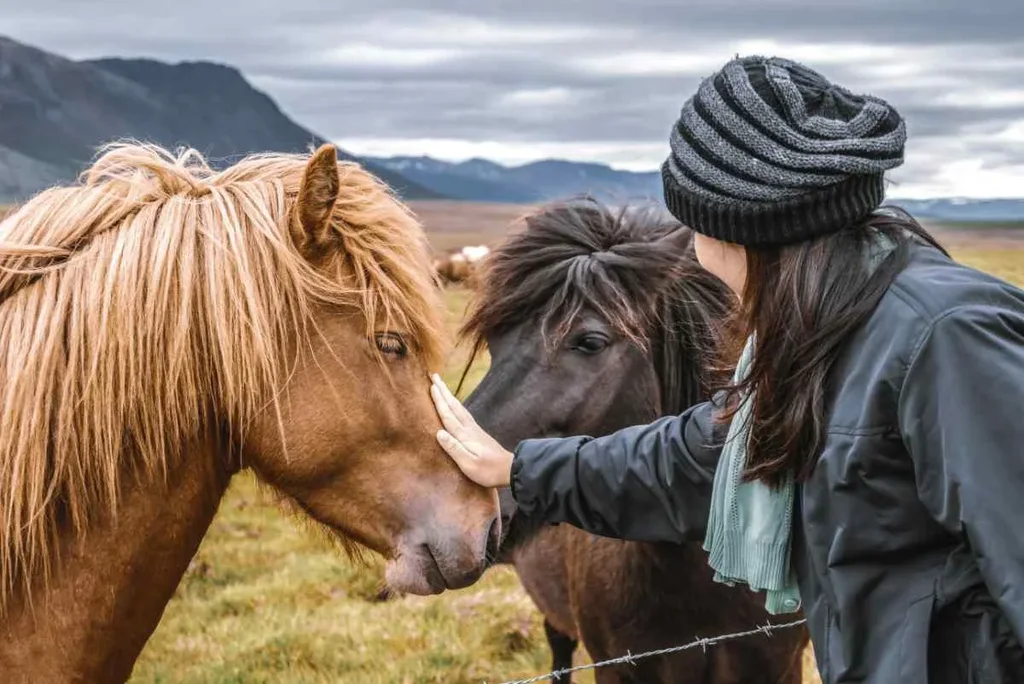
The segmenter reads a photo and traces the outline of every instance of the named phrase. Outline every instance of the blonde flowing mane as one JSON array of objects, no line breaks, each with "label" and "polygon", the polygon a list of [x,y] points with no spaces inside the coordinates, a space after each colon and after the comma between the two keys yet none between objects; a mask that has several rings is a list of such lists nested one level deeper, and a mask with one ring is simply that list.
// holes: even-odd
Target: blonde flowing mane
[{"label": "blonde flowing mane", "polygon": [[296,348],[316,333],[312,312],[322,305],[355,306],[365,313],[368,334],[379,326],[406,332],[433,367],[440,358],[440,304],[423,231],[407,209],[375,178],[353,163],[339,163],[340,191],[331,223],[339,249],[312,265],[291,239],[292,214],[308,155],[255,155],[217,173],[192,149],[175,155],[153,145],[119,144],[107,148],[76,185],[43,191],[0,224],[0,615],[16,596],[52,574],[61,532],[81,535],[99,515],[115,515],[122,489],[136,478],[165,474],[177,445],[214,428],[210,418],[220,418],[239,431],[259,412],[271,405],[294,360]]}]

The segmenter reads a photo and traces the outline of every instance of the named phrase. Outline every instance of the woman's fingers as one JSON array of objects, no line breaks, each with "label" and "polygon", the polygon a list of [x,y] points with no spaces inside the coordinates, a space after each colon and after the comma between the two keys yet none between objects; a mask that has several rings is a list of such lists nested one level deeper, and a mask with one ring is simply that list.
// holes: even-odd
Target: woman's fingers
[{"label": "woman's fingers", "polygon": [[436,438],[439,444],[468,478],[482,486],[489,487],[508,486],[513,455],[505,450],[479,427],[465,408],[451,393],[438,375],[433,375],[430,392],[444,429],[437,431]]},{"label": "woman's fingers", "polygon": [[456,464],[463,473],[475,481],[473,475],[476,469],[478,458],[471,452],[458,440],[445,430],[438,430],[436,437],[438,442],[447,454],[454,460]]},{"label": "woman's fingers", "polygon": [[436,384],[433,384],[430,390],[432,399],[438,414],[444,427],[450,433],[462,437],[463,426],[453,412],[445,399],[441,390]]},{"label": "woman's fingers", "polygon": [[475,425],[475,421],[472,416],[459,400],[453,395],[447,386],[438,374],[433,374],[434,384],[438,387],[454,416],[465,426]]},{"label": "woman's fingers", "polygon": [[452,406],[445,394],[443,383],[439,382],[436,375],[432,376],[431,389],[431,395],[434,402],[440,415],[449,417],[454,423],[461,424],[461,421],[454,411]]}]

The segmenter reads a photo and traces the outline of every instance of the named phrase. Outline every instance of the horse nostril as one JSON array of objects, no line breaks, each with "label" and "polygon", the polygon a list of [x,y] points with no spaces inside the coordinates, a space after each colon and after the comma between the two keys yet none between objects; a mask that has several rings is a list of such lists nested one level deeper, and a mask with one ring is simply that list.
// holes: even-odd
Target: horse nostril
[{"label": "horse nostril", "polygon": [[487,565],[493,564],[496,559],[501,540],[501,524],[500,517],[495,517],[492,522],[489,528],[486,551],[486,561]]}]

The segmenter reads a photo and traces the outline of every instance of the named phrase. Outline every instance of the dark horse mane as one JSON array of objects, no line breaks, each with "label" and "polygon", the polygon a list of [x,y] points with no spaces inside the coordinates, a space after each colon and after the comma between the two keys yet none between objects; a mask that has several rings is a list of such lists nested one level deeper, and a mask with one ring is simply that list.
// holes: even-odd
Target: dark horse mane
[{"label": "dark horse mane", "polygon": [[524,218],[525,228],[513,234],[485,260],[479,290],[460,335],[472,340],[472,351],[461,380],[484,345],[487,336],[535,319],[551,348],[561,343],[582,311],[590,310],[602,316],[615,330],[650,353],[661,385],[662,414],[678,413],[703,399],[715,378],[711,377],[720,326],[727,316],[731,300],[725,284],[701,267],[695,257],[692,231],[652,208],[628,207],[614,210],[591,198],[549,205]]}]

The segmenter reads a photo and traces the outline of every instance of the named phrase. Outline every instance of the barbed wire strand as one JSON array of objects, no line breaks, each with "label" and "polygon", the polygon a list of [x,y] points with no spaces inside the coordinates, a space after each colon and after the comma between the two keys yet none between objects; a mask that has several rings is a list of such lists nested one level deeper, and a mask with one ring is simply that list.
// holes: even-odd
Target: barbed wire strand
[{"label": "barbed wire strand", "polygon": [[699,638],[685,645],[655,650],[634,655],[628,652],[626,655],[594,663],[567,668],[526,679],[505,681],[501,684],[531,684],[548,680],[557,681],[563,677],[577,672],[624,664],[635,665],[637,660],[676,653],[699,647],[706,651],[708,647],[722,642],[761,634],[770,637],[774,631],[792,628],[806,624],[805,618],[787,623],[766,624],[757,628],[745,631],[706,638]]}]

